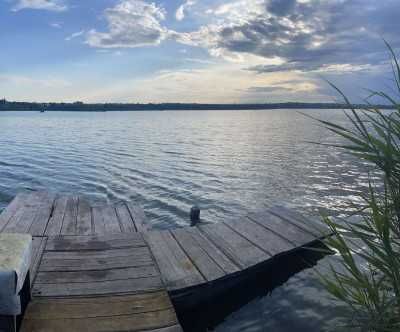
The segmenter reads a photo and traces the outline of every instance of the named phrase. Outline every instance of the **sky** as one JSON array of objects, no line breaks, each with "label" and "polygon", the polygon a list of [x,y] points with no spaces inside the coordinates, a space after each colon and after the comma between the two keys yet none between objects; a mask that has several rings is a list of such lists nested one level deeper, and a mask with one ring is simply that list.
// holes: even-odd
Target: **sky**
[{"label": "sky", "polygon": [[0,98],[4,97],[8,100],[54,102],[141,102],[254,103],[295,101],[310,102],[327,102],[338,101],[333,90],[325,80],[335,83],[355,102],[362,101],[368,88],[392,92],[393,84],[389,54],[383,40],[387,40],[397,52],[400,48],[400,0],[157,0],[0,0]]}]

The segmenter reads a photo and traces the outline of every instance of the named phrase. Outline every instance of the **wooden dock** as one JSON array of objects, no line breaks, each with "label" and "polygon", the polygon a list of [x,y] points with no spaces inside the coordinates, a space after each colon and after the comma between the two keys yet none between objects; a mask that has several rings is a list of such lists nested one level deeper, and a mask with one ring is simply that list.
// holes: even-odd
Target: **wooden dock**
[{"label": "wooden dock", "polygon": [[312,245],[328,235],[327,229],[319,222],[282,207],[275,207],[258,214],[252,214],[240,220],[164,231],[152,230],[141,208],[134,204],[125,202],[106,206],[92,206],[85,198],[75,196],[67,197],[44,192],[25,192],[18,195],[0,215],[0,232],[17,233],[31,233],[34,239],[31,273],[33,298],[28,307],[22,323],[22,331],[147,331],[170,332],[181,331],[175,310],[187,309],[220,294],[222,290],[233,289],[236,283],[255,273],[280,257]]}]

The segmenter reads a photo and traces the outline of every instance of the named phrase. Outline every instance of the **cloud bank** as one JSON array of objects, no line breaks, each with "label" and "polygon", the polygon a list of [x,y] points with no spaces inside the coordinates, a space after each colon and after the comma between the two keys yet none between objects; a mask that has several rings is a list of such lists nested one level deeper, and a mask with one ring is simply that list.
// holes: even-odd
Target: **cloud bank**
[{"label": "cloud bank", "polygon": [[[378,65],[387,59],[383,55],[383,37],[390,41],[395,48],[400,47],[400,41],[397,37],[397,33],[400,29],[400,21],[396,18],[400,8],[399,0],[387,0],[379,2],[372,0],[236,0],[208,9],[209,23],[204,25],[193,31],[176,32],[167,28],[163,23],[166,13],[163,8],[153,3],[148,3],[141,0],[122,0],[114,7],[106,10],[104,15],[108,25],[108,31],[102,32],[91,30],[87,37],[87,42],[90,46],[103,48],[118,47],[135,47],[149,45],[157,45],[164,40],[173,39],[180,43],[207,49],[210,55],[232,61],[246,59],[250,56],[258,59],[257,63],[248,69],[259,72],[294,71],[308,71],[323,70],[332,66],[346,65],[348,69],[361,70],[363,65]],[[188,0],[179,7],[175,14],[177,20],[184,19],[186,9],[190,7],[196,13],[196,2]],[[270,63],[271,59],[279,60],[274,64]]]},{"label": "cloud bank", "polygon": [[12,11],[19,11],[25,9],[47,10],[50,11],[59,12],[66,11],[68,8],[66,4],[65,4],[63,0],[19,0],[12,9]]}]

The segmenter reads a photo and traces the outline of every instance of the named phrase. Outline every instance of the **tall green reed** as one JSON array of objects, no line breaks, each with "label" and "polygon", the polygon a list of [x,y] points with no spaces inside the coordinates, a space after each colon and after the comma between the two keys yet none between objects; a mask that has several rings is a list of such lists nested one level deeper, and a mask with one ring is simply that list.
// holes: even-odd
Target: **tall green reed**
[{"label": "tall green reed", "polygon": [[[355,109],[342,91],[332,84],[330,85],[340,94],[351,110],[346,113],[350,126],[345,127],[326,121],[319,120],[327,129],[343,138],[346,143],[337,145],[361,160],[367,161],[382,173],[382,183],[374,183],[370,179],[368,192],[362,196],[362,203],[357,206],[361,216],[358,220],[350,219],[340,220],[326,217],[322,218],[334,235],[326,240],[327,246],[341,257],[339,266],[330,266],[330,273],[321,274],[321,281],[332,297],[348,307],[348,327],[370,332],[400,331],[400,104],[395,98],[382,91],[370,91],[365,109]],[[400,66],[394,50],[385,42],[390,53],[396,95],[400,98]],[[368,101],[376,97],[382,98],[393,107],[394,111],[383,111],[375,107]]]}]

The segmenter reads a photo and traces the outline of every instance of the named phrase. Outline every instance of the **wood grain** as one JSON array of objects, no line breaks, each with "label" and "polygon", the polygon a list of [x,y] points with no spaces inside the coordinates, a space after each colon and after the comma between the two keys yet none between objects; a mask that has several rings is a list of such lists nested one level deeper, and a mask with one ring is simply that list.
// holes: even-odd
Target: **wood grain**
[{"label": "wood grain", "polygon": [[224,224],[220,222],[219,224],[209,225],[202,225],[198,227],[219,249],[237,265],[243,269],[254,265],[268,259],[270,256],[256,246]]},{"label": "wood grain", "polygon": [[168,290],[170,290],[187,287],[205,282],[205,280],[189,258],[181,248],[169,231],[153,231],[151,232],[144,233],[145,238],[150,247],[153,254],[160,269],[163,280]]}]

